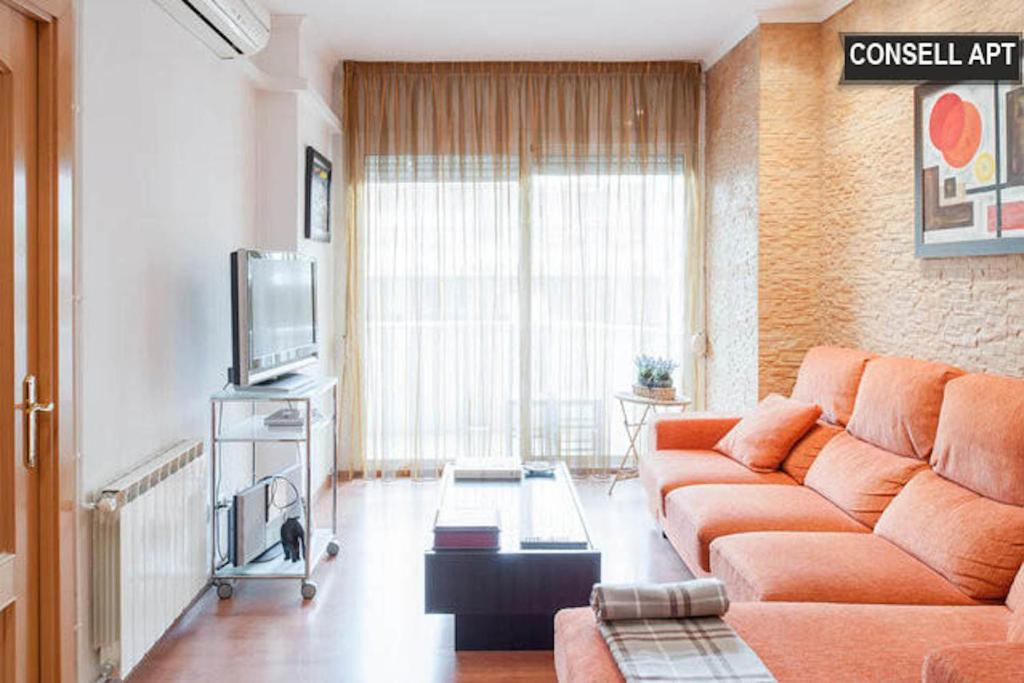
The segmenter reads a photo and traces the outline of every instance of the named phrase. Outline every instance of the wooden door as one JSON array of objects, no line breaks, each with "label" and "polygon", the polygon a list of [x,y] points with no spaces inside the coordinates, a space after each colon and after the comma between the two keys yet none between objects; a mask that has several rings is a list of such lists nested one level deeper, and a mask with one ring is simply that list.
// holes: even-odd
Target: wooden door
[{"label": "wooden door", "polygon": [[[38,82],[38,22],[0,3],[0,389],[7,398],[0,401],[0,596],[0,678],[5,682],[36,681],[39,677],[39,479],[38,460],[48,455],[38,451],[35,463],[29,459],[29,407],[25,393],[26,381],[38,360],[34,305],[37,269],[35,263],[38,227]],[[35,413],[33,420],[46,421],[48,416]]]}]

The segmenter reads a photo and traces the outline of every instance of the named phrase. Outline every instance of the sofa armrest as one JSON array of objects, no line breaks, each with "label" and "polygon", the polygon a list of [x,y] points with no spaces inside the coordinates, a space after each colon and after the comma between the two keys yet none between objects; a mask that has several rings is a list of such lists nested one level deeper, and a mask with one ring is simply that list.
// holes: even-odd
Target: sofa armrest
[{"label": "sofa armrest", "polygon": [[922,683],[975,683],[1002,681],[1024,681],[1024,643],[1016,642],[996,641],[998,642],[969,643],[946,647],[931,652],[926,658],[922,672]]},{"label": "sofa armrest", "polygon": [[648,446],[651,453],[661,450],[702,449],[710,449],[739,422],[740,416],[725,416],[708,413],[691,413],[683,415],[660,415],[649,422]]}]

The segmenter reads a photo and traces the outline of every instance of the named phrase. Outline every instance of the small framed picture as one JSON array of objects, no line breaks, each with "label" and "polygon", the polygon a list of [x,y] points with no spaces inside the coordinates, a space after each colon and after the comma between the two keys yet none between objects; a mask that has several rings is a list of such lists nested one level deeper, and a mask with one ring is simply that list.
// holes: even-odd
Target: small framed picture
[{"label": "small framed picture", "polygon": [[331,162],[311,146],[307,146],[306,151],[305,195],[305,237],[312,240],[327,242],[331,241],[330,224],[330,198],[332,167]]}]

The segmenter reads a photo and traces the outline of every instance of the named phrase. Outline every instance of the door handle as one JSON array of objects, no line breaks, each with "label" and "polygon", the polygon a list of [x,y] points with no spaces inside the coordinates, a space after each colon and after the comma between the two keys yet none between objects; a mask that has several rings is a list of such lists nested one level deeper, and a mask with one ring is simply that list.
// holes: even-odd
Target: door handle
[{"label": "door handle", "polygon": [[33,375],[27,375],[23,384],[23,402],[19,407],[24,411],[26,424],[26,446],[25,463],[27,467],[34,469],[38,466],[38,413],[52,413],[54,409],[54,402],[43,404],[37,402],[37,378]]}]

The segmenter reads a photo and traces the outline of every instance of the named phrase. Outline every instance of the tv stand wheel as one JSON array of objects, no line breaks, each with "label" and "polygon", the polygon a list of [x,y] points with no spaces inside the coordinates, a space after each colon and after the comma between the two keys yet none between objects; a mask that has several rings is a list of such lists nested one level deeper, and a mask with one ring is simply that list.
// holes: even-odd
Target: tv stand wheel
[{"label": "tv stand wheel", "polygon": [[218,582],[216,589],[218,597],[222,600],[230,599],[233,595],[233,587],[231,583],[226,581]]},{"label": "tv stand wheel", "polygon": [[301,594],[304,600],[311,600],[315,597],[317,590],[317,583],[309,581],[304,581],[301,586]]},{"label": "tv stand wheel", "polygon": [[340,546],[337,540],[331,540],[326,547],[326,551],[330,556],[334,557],[338,555],[340,550]]}]

